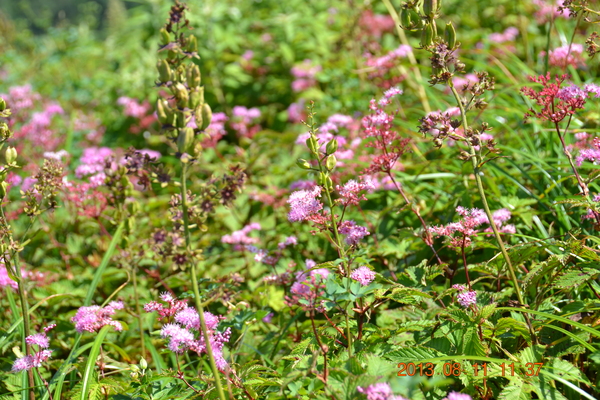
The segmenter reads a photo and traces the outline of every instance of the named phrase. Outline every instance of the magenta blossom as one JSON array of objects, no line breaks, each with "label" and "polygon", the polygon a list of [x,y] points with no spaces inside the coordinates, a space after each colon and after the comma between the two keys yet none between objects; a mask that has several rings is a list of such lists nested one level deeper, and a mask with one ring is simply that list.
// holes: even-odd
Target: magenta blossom
[{"label": "magenta blossom", "polygon": [[289,222],[294,222],[303,221],[308,219],[323,209],[323,205],[317,198],[321,193],[321,186],[316,186],[311,190],[302,190],[293,192],[288,200],[291,209],[288,215]]},{"label": "magenta blossom", "polygon": [[393,395],[392,389],[388,383],[377,383],[370,385],[366,388],[361,387],[357,387],[358,392],[366,395],[368,400],[408,400],[401,396]]},{"label": "magenta blossom", "polygon": [[71,319],[75,326],[76,330],[80,333],[84,331],[92,332],[96,332],[106,325],[109,325],[114,327],[116,331],[121,331],[122,327],[121,323],[112,319],[112,315],[116,314],[116,311],[124,308],[123,302],[119,301],[112,301],[106,307],[94,306],[86,306],[79,308],[75,316]]},{"label": "magenta blossom", "polygon": [[346,236],[345,242],[350,245],[356,245],[366,236],[370,234],[366,228],[361,226],[357,225],[355,221],[349,220],[344,221],[340,224],[338,229],[340,233]]},{"label": "magenta blossom", "polygon": [[467,288],[464,285],[456,284],[451,287],[459,291],[456,297],[458,302],[462,307],[467,308],[471,305],[476,303],[476,292]]},{"label": "magenta blossom", "polygon": [[42,363],[46,361],[50,358],[52,351],[48,350],[49,344],[49,339],[46,334],[49,331],[57,325],[55,323],[44,328],[44,332],[31,335],[26,337],[25,341],[30,346],[38,346],[38,351],[31,355],[21,357],[15,360],[12,367],[12,372],[18,372],[24,370],[41,367]]},{"label": "magenta blossom", "polygon": [[352,271],[350,277],[354,280],[358,281],[361,285],[366,286],[370,284],[374,280],[376,275],[374,271],[370,270],[367,266],[362,266]]}]

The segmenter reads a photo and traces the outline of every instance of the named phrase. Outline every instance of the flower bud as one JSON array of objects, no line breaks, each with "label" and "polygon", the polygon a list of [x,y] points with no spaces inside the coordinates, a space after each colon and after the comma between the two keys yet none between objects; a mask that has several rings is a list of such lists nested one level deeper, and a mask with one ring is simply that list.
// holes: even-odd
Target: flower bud
[{"label": "flower bud", "polygon": [[336,139],[332,139],[332,140],[328,142],[326,146],[326,150],[327,154],[332,154],[336,152],[338,148],[338,143]]},{"label": "flower bud", "polygon": [[422,48],[426,48],[432,45],[435,38],[434,33],[434,27],[433,29],[434,22],[427,24],[427,26],[423,29],[421,39],[421,46]]},{"label": "flower bud", "polygon": [[300,168],[305,169],[311,169],[311,165],[310,164],[307,160],[303,159],[298,159],[296,163]]},{"label": "flower bud", "polygon": [[164,46],[170,43],[171,42],[171,38],[169,33],[166,29],[162,28],[160,31],[161,39],[160,45]]},{"label": "flower bud", "polygon": [[10,165],[14,164],[17,158],[17,152],[15,148],[11,146],[10,146],[6,149],[5,154],[5,159],[7,164]]},{"label": "flower bud", "polygon": [[181,110],[176,110],[174,113],[175,117],[174,126],[181,129],[186,127],[191,118],[191,116],[189,112],[185,112]]},{"label": "flower bud", "polygon": [[8,183],[4,181],[0,183],[0,199],[2,199],[6,196],[8,185]]},{"label": "flower bud", "polygon": [[180,83],[178,83],[175,87],[175,94],[177,106],[182,109],[187,107],[189,99],[189,95],[188,91],[184,85]]},{"label": "flower bud", "polygon": [[0,112],[5,110],[6,108],[6,103],[4,99],[0,98]]},{"label": "flower bud", "polygon": [[195,36],[194,35],[190,35],[187,42],[186,50],[188,53],[192,53],[197,52],[198,48],[197,44],[197,40]]},{"label": "flower bud", "polygon": [[317,139],[313,136],[312,135],[306,140],[306,144],[310,151],[314,154],[318,154],[318,143]]},{"label": "flower bud", "polygon": [[330,171],[334,169],[337,163],[337,160],[334,154],[330,154],[327,158],[326,162],[326,166],[329,171],[330,169]]},{"label": "flower bud", "polygon": [[172,81],[172,72],[169,65],[167,61],[163,59],[163,60],[158,61],[157,66],[157,67],[159,74],[159,78],[161,82],[166,83]]},{"label": "flower bud", "polygon": [[452,49],[455,47],[456,43],[456,32],[454,27],[453,26],[452,22],[448,22],[446,26],[445,33],[445,39],[448,45],[448,49]]},{"label": "flower bud", "polygon": [[147,369],[148,365],[148,364],[144,357],[142,357],[140,361],[140,367],[143,369]]},{"label": "flower bud", "polygon": [[201,112],[202,120],[200,125],[197,124],[199,129],[204,130],[209,126],[212,120],[212,111],[210,106],[206,103],[203,103],[201,107]]},{"label": "flower bud", "polygon": [[180,130],[177,144],[179,153],[188,153],[192,150],[194,142],[195,137],[193,128],[184,128]]},{"label": "flower bud", "polygon": [[325,186],[325,185],[327,182],[327,176],[322,172],[321,171],[317,177],[317,184],[322,185],[320,186]]}]

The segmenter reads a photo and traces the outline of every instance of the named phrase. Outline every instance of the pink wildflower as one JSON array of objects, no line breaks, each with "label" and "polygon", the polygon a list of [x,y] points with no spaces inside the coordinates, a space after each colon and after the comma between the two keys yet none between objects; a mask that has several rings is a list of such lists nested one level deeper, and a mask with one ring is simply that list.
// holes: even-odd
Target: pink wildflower
[{"label": "pink wildflower", "polygon": [[288,200],[291,209],[288,215],[289,222],[294,222],[303,221],[309,219],[323,208],[322,203],[317,198],[321,192],[321,186],[316,186],[311,190],[304,190],[293,192]]},{"label": "pink wildflower", "polygon": [[366,228],[361,226],[357,225],[355,221],[349,220],[344,221],[340,224],[338,229],[341,234],[346,235],[345,242],[350,245],[356,245],[366,236],[370,234]]},{"label": "pink wildflower", "polygon": [[124,308],[124,304],[119,301],[113,301],[103,308],[99,306],[88,306],[80,307],[76,314],[72,319],[72,321],[75,325],[76,330],[80,333],[84,331],[92,332],[96,332],[104,326],[109,325],[114,327],[116,331],[122,331],[122,326],[120,322],[112,320],[112,315],[116,314],[116,311]]},{"label": "pink wildflower", "polygon": [[442,399],[443,400],[472,400],[472,398],[471,396],[467,394],[463,394],[456,392],[450,392],[446,398]]},{"label": "pink wildflower", "polygon": [[471,305],[476,303],[476,292],[467,288],[464,285],[456,284],[451,287],[459,291],[456,297],[458,302],[462,307],[467,308]]},{"label": "pink wildflower", "polygon": [[366,286],[370,284],[375,278],[376,274],[366,266],[362,266],[352,271],[350,277],[359,282],[361,285]]},{"label": "pink wildflower", "polygon": [[535,101],[538,106],[540,106],[540,111],[536,111],[532,108],[525,115],[526,119],[533,116],[542,120],[548,120],[556,123],[561,121],[566,117],[574,114],[578,109],[583,109],[586,101],[586,97],[580,95],[580,92],[573,89],[565,91],[560,87],[568,75],[555,76],[553,83],[549,73],[546,75],[541,75],[537,77],[528,77],[531,81],[539,83],[543,86],[539,92],[532,88],[528,87],[521,88],[521,92],[526,96]]}]

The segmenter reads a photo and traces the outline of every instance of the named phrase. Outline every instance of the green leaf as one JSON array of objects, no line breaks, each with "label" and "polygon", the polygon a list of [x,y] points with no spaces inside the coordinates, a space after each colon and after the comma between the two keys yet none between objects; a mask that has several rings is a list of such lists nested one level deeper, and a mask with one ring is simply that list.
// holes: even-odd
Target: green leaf
[{"label": "green leaf", "polygon": [[90,392],[95,381],[94,370],[99,352],[105,337],[110,329],[115,329],[111,326],[106,324],[98,333],[95,339],[89,354],[85,369],[82,378],[82,387],[80,400],[89,400],[91,396]]}]

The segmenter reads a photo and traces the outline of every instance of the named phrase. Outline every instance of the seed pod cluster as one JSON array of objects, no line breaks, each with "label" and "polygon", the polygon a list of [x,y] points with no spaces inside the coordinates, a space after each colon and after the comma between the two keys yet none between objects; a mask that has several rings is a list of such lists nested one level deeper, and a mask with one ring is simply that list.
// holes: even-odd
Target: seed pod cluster
[{"label": "seed pod cluster", "polygon": [[163,98],[159,98],[156,105],[158,119],[167,135],[176,144],[179,155],[186,153],[193,157],[197,156],[202,149],[201,144],[201,134],[210,124],[212,117],[212,111],[209,105],[204,101],[204,89],[201,85],[201,74],[199,66],[192,60],[197,57],[198,45],[196,37],[192,35],[186,35],[179,31],[180,28],[171,24],[160,30],[160,48],[159,53],[164,56],[157,62],[158,79],[157,86],[166,88],[168,93]]}]

